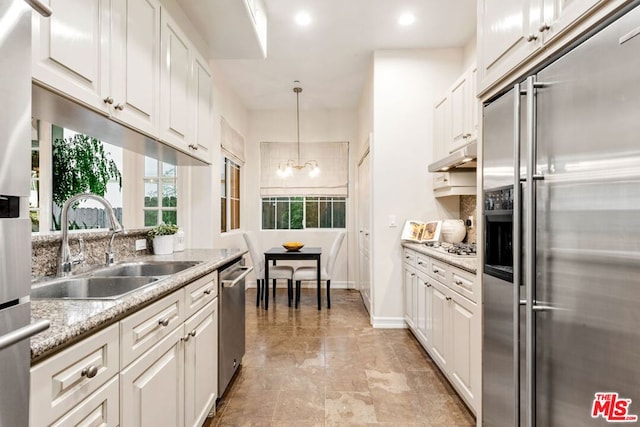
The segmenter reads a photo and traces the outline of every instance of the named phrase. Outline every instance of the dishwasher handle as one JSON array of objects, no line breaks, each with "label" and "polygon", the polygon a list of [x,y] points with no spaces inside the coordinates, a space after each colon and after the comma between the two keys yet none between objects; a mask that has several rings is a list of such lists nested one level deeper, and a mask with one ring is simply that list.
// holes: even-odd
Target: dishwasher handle
[{"label": "dishwasher handle", "polygon": [[253,271],[253,267],[249,266],[245,267],[244,266],[237,269],[243,272],[240,275],[235,278],[231,280],[222,280],[221,282],[221,286],[224,287],[229,287],[227,288],[233,287],[238,283],[246,278],[246,276],[252,272]]}]

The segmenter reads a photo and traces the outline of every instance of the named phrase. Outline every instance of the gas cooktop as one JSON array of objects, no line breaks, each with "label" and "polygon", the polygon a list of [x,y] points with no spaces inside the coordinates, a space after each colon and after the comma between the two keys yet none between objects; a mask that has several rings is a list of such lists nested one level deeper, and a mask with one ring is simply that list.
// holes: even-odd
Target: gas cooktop
[{"label": "gas cooktop", "polygon": [[435,242],[427,242],[423,244],[430,248],[438,251],[443,252],[449,255],[465,257],[476,257],[476,243],[457,243]]}]

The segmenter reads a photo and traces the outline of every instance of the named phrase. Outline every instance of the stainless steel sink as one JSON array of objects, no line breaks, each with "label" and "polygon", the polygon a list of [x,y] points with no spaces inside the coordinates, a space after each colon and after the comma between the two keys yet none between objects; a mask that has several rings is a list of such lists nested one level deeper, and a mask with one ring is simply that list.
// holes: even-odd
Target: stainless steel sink
[{"label": "stainless steel sink", "polygon": [[157,277],[86,277],[66,278],[45,283],[32,287],[30,296],[34,299],[117,299],[130,292],[132,292],[159,280]]},{"label": "stainless steel sink", "polygon": [[199,261],[175,261],[171,262],[140,262],[120,264],[115,265],[102,269],[91,274],[92,276],[97,277],[132,276],[164,276],[174,274],[194,266],[200,263]]}]

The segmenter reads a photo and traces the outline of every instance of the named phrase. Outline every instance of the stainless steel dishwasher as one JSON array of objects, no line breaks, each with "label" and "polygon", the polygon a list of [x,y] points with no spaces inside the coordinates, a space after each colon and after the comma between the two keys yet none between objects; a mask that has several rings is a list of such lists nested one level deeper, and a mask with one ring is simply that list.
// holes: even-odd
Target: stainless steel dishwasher
[{"label": "stainless steel dishwasher", "polygon": [[218,397],[222,397],[235,373],[241,364],[245,349],[245,278],[254,268],[245,266],[242,258],[222,267],[219,271],[219,279],[220,287],[219,300],[220,308],[218,354]]}]

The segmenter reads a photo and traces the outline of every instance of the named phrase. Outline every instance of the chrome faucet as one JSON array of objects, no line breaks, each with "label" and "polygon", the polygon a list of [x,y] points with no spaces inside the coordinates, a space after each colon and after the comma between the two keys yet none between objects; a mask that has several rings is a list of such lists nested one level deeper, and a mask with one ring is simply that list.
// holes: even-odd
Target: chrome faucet
[{"label": "chrome faucet", "polygon": [[58,271],[58,276],[65,276],[71,274],[73,266],[84,261],[83,246],[82,239],[80,239],[80,252],[75,256],[71,254],[68,237],[68,211],[71,206],[80,200],[91,199],[101,203],[105,207],[110,223],[110,229],[112,232],[106,255],[106,265],[112,264],[115,260],[113,249],[113,242],[116,234],[124,232],[124,229],[117,219],[112,206],[107,200],[100,196],[90,193],[82,193],[73,196],[66,200],[62,208],[61,215],[62,241],[59,266]]}]

